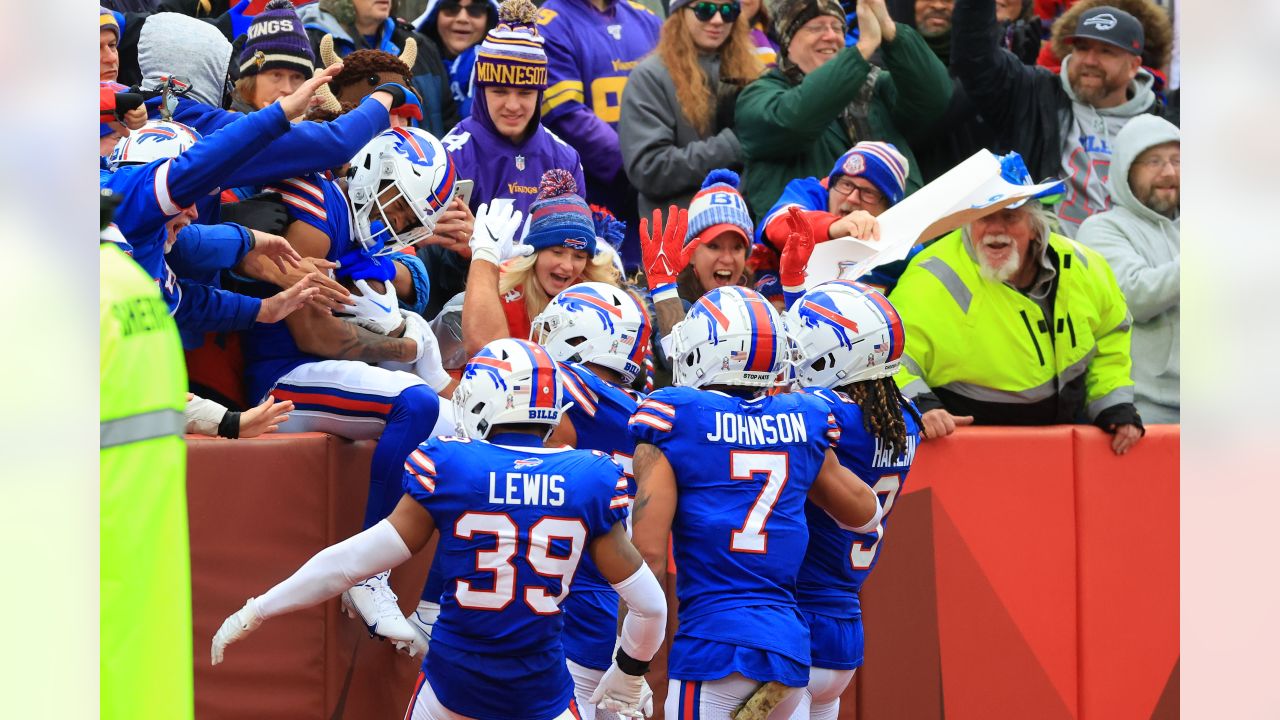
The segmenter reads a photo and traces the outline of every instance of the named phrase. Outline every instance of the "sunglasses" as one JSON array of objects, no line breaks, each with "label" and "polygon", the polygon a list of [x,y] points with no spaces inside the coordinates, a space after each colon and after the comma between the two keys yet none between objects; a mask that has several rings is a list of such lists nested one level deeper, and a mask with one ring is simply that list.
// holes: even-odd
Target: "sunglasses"
[{"label": "sunglasses", "polygon": [[701,22],[710,22],[718,11],[724,22],[730,24],[736,21],[741,12],[741,5],[737,2],[726,4],[719,4],[705,1],[695,3],[690,6],[697,20]]},{"label": "sunglasses", "polygon": [[455,16],[464,11],[473,18],[483,18],[489,13],[488,7],[485,3],[474,2],[466,6],[456,2],[450,2],[448,3],[442,3],[439,8],[439,13],[451,16]]}]

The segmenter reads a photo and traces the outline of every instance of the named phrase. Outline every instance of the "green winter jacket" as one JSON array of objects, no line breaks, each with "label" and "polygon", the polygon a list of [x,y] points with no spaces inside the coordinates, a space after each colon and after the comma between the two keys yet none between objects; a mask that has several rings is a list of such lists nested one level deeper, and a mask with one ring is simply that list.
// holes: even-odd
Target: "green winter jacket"
[{"label": "green winter jacket", "polygon": [[742,189],[757,222],[773,206],[790,180],[801,177],[827,177],[838,157],[862,139],[892,142],[907,158],[910,164],[906,190],[908,194],[922,186],[921,175],[907,140],[931,129],[947,109],[953,88],[947,70],[915,30],[899,22],[895,41],[880,46],[887,72],[865,61],[855,46],[850,46],[795,84],[778,67],[770,70],[740,92],[736,109],[736,127],[746,166]]}]

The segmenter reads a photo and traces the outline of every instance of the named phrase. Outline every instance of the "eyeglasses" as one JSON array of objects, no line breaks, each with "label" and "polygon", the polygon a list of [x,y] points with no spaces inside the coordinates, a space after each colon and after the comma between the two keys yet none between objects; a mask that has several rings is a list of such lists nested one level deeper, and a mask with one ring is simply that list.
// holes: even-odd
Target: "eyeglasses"
[{"label": "eyeglasses", "polygon": [[440,4],[439,11],[443,15],[455,16],[464,10],[470,16],[477,19],[485,17],[490,10],[486,4],[478,2],[472,2],[471,4],[464,6],[457,2],[448,2]]},{"label": "eyeglasses", "polygon": [[1167,163],[1175,170],[1180,170],[1180,156],[1175,156],[1168,158],[1150,157],[1137,161],[1135,164],[1150,170],[1161,170]]},{"label": "eyeglasses", "polygon": [[806,34],[814,36],[820,36],[830,32],[839,35],[845,35],[845,30],[844,26],[838,22],[833,22],[829,23],[821,23],[813,25],[807,24],[800,29]]},{"label": "eyeglasses", "polygon": [[884,198],[884,194],[878,190],[870,187],[862,187],[855,184],[853,180],[847,177],[841,177],[835,184],[833,189],[842,195],[851,196],[856,191],[862,200],[870,204],[875,204],[880,202]]},{"label": "eyeglasses", "polygon": [[724,23],[730,24],[736,21],[741,12],[741,5],[737,2],[726,4],[719,4],[705,1],[696,3],[690,6],[697,20],[701,22],[710,22],[718,11]]}]

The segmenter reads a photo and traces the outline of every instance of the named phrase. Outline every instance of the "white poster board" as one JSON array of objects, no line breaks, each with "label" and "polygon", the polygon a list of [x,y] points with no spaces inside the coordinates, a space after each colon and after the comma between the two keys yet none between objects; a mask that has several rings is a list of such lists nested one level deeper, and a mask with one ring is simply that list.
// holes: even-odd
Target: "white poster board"
[{"label": "white poster board", "polygon": [[875,267],[905,258],[915,244],[937,237],[1020,200],[1052,187],[1053,183],[1034,185],[1014,185],[1001,178],[999,158],[988,151],[982,150],[878,216],[882,240],[866,241],[850,237],[830,240],[816,244],[807,268],[806,288],[837,278],[856,279]]}]

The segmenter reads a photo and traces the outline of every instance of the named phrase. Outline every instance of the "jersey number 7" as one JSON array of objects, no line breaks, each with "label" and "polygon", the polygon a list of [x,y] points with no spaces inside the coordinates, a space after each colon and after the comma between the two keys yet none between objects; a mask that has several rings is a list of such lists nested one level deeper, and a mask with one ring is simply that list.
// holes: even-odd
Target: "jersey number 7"
[{"label": "jersey number 7", "polygon": [[[456,580],[455,599],[459,606],[471,610],[502,611],[516,598],[516,569],[511,562],[520,548],[518,528],[513,518],[505,513],[467,512],[457,520],[454,530],[455,537],[471,540],[477,535],[492,535],[495,539],[494,549],[476,551],[476,570],[492,573],[492,590],[475,589],[468,580]],[[539,576],[560,579],[560,593],[553,596],[541,584],[524,587],[523,600],[537,615],[557,614],[559,603],[567,596],[582,553],[586,544],[587,528],[580,519],[545,517],[530,526],[524,554],[526,561]],[[568,540],[568,552],[564,555],[551,554],[551,541]]]},{"label": "jersey number 7", "polygon": [[731,541],[731,551],[761,554],[767,553],[768,534],[765,527],[787,481],[790,456],[785,452],[743,451],[730,451],[731,479],[753,481],[758,474],[765,474],[765,480],[740,529],[733,531]]}]

